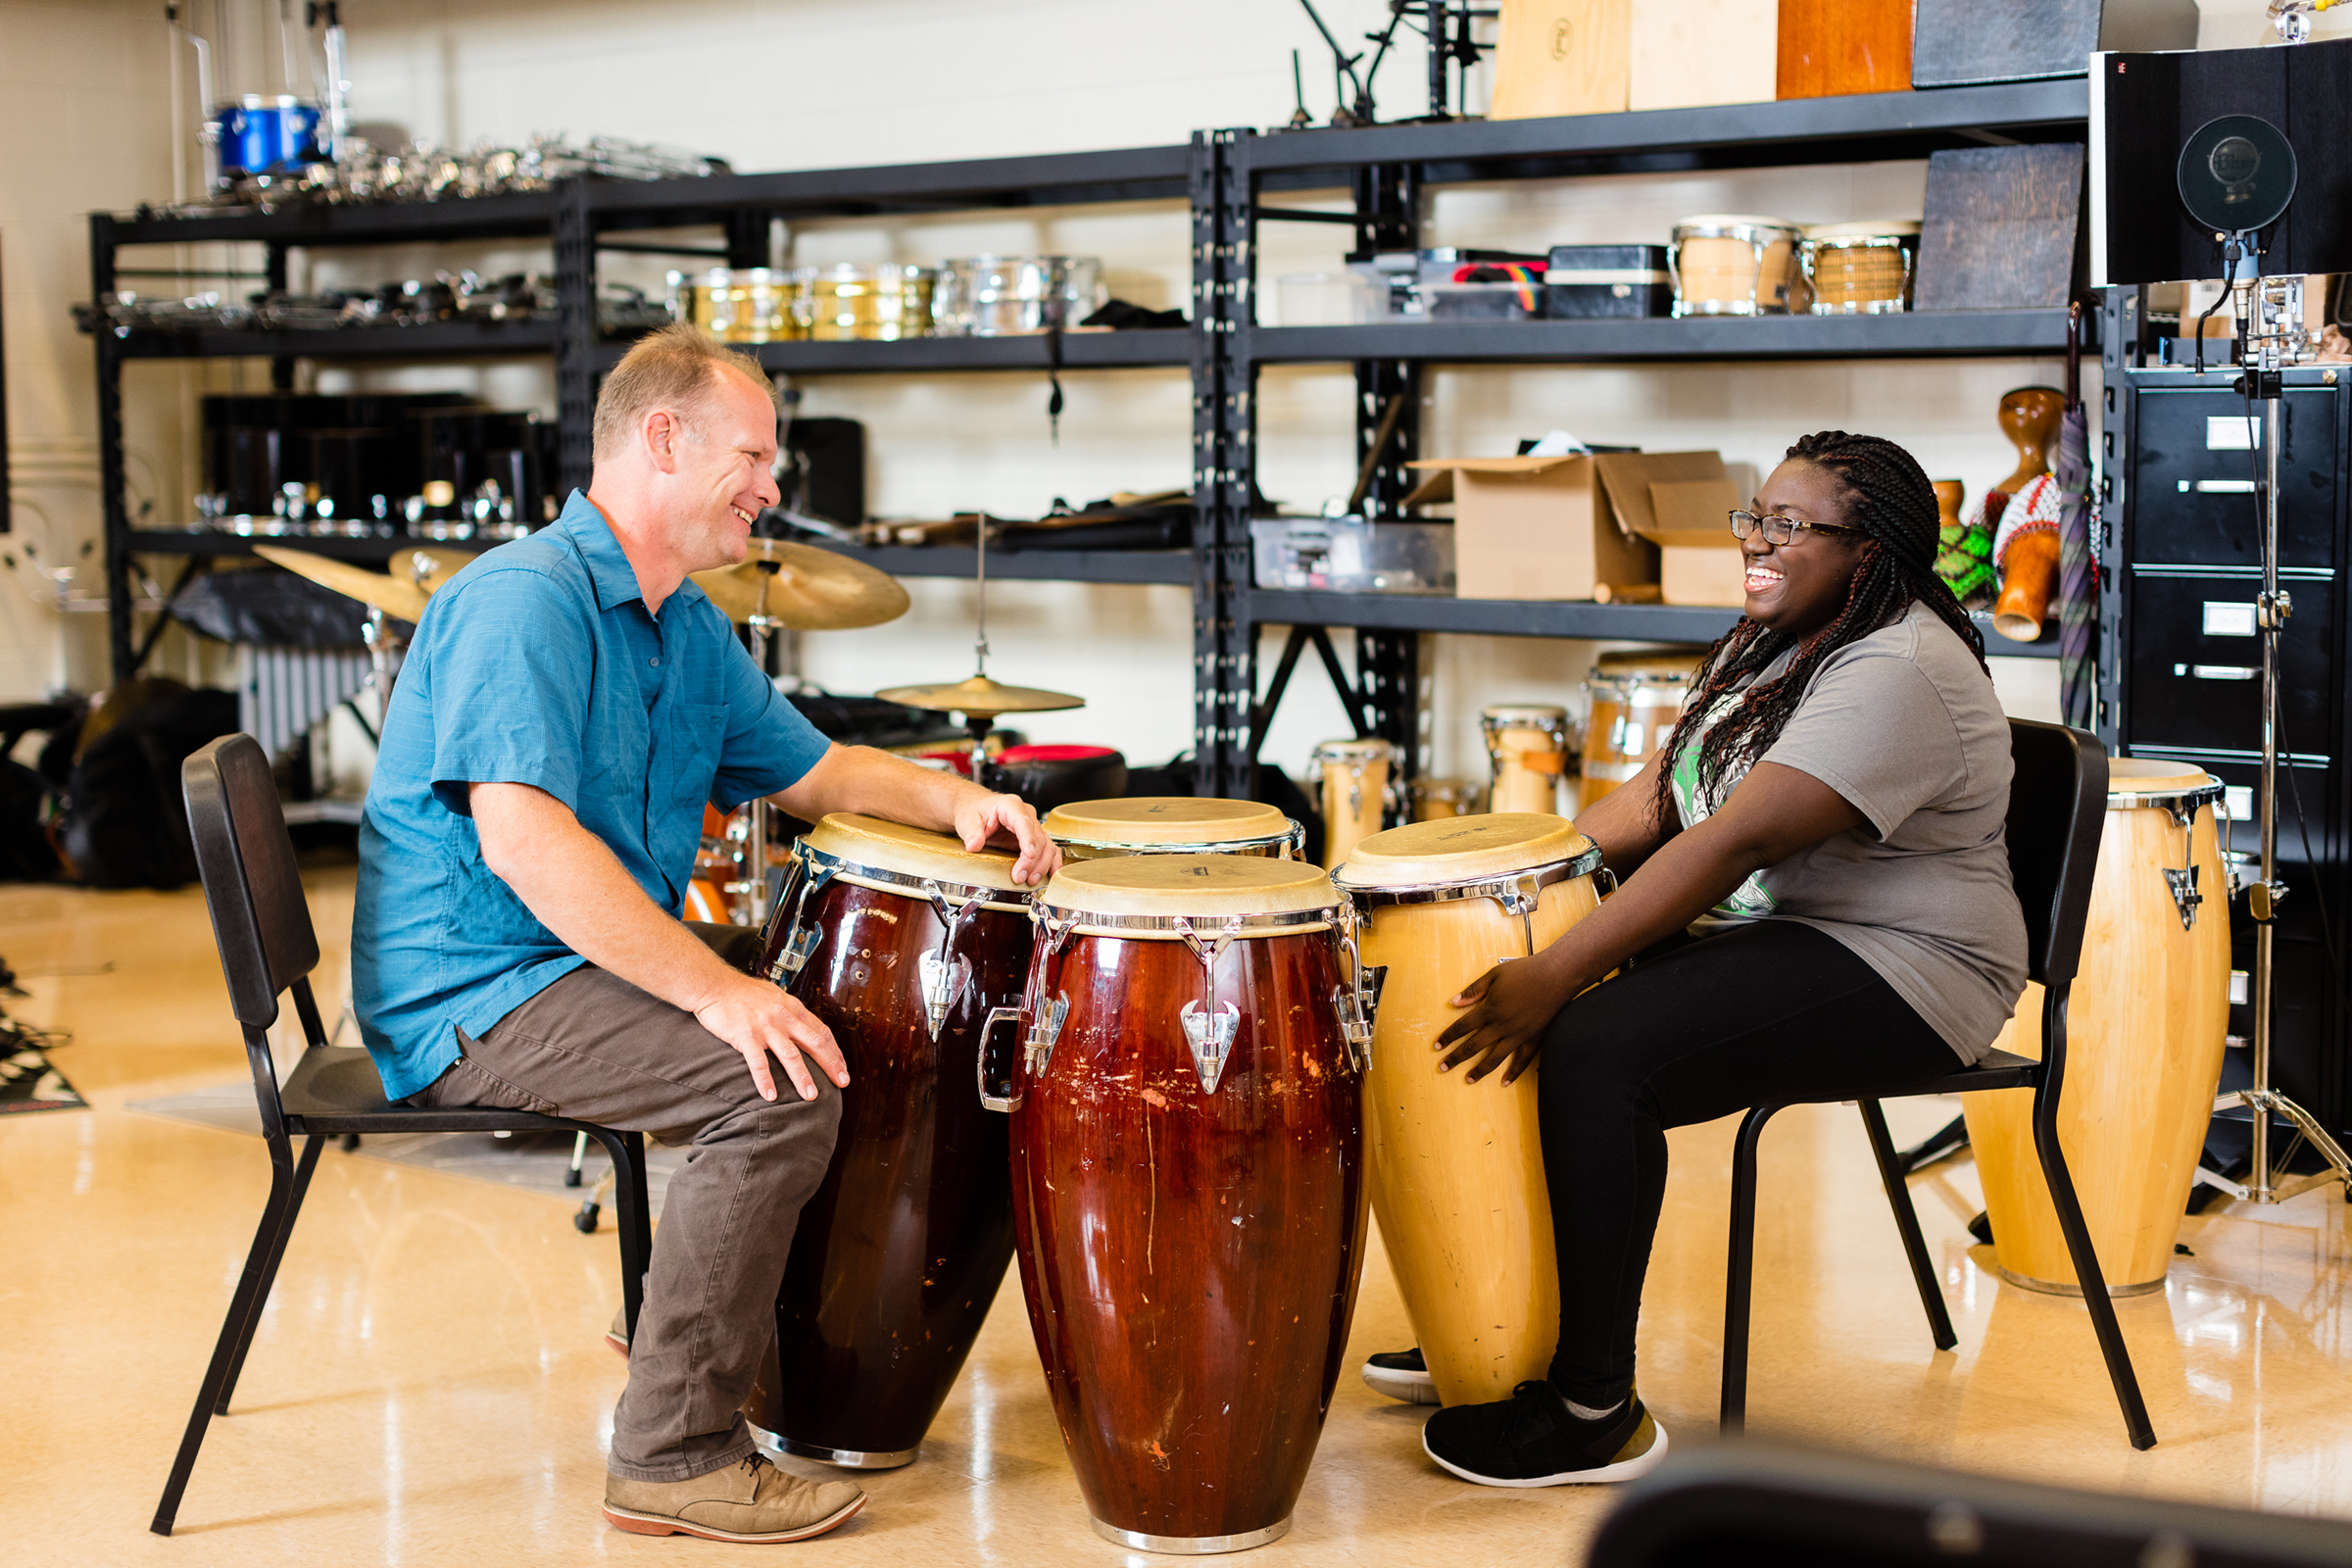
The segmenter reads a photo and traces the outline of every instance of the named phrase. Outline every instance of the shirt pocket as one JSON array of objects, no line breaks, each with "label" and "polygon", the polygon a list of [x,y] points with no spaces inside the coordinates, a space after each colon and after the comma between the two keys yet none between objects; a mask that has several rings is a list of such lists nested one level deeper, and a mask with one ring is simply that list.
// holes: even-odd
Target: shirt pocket
[{"label": "shirt pocket", "polygon": [[671,885],[673,906],[678,904],[692,875],[694,858],[701,840],[704,805],[710,800],[725,739],[728,710],[724,704],[679,702],[667,706],[660,763],[649,785],[654,809],[648,846],[657,865]]}]

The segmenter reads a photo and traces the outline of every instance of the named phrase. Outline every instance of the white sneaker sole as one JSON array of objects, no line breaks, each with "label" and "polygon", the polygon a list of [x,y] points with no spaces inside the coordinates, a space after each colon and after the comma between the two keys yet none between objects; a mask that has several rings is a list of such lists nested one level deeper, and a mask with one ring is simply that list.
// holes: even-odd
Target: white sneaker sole
[{"label": "white sneaker sole", "polygon": [[1539,1478],[1508,1479],[1484,1476],[1446,1461],[1430,1448],[1424,1432],[1424,1451],[1439,1466],[1458,1478],[1481,1486],[1523,1489],[1574,1484],[1606,1484],[1632,1481],[1654,1470],[1662,1463],[1670,1447],[1665,1427],[1656,1425],[1656,1442],[1641,1455],[1592,1469],[1568,1471]]},{"label": "white sneaker sole", "polygon": [[1374,1392],[1391,1398],[1409,1403],[1436,1405],[1442,1403],[1431,1373],[1382,1368],[1367,1362],[1360,1373],[1364,1382]]}]

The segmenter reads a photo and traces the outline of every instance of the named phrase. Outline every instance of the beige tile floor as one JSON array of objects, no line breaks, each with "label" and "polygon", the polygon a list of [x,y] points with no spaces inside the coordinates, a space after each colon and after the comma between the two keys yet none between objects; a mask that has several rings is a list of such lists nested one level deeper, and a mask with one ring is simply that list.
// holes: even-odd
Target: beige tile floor
[{"label": "beige tile floor", "polygon": [[[775,1552],[610,1532],[597,1516],[609,1410],[625,1371],[600,1339],[618,1295],[612,1233],[581,1238],[550,1199],[329,1151],[320,1166],[230,1417],[215,1423],[172,1541],[145,1530],[267,1187],[258,1142],[128,1111],[126,1101],[231,1081],[244,1069],[197,895],[0,889],[0,947],[32,994],[7,1010],[76,1037],[56,1058],[95,1109],[0,1119],[0,1537],[11,1564],[727,1562]],[[2170,1290],[2120,1307],[2162,1444],[2144,1454],[2128,1447],[2080,1305],[1999,1285],[1962,1228],[1978,1205],[1976,1174],[1964,1159],[1916,1180],[1916,1197],[1961,1338],[1957,1353],[1934,1352],[1852,1111],[1820,1107],[1783,1114],[1767,1140],[1750,1422],[1758,1434],[1984,1472],[2302,1513],[2352,1515],[2347,1207],[2328,1194],[2187,1220]],[[1053,1420],[1013,1281],[917,1464],[868,1480],[875,1500],[859,1521],[792,1554],[838,1564],[1142,1562],[1091,1535]],[[1491,1492],[1450,1481],[1418,1451],[1420,1412],[1374,1396],[1344,1377],[1291,1536],[1252,1560],[1306,1565],[1428,1561],[1577,1562],[1609,1499],[1581,1490]],[[1642,1327],[1643,1391],[1679,1445],[1708,1442],[1716,1393],[1730,1122],[1675,1134],[1675,1165]],[[1408,1343],[1396,1292],[1376,1250],[1366,1274],[1350,1356]],[[351,872],[328,868],[310,878],[326,956],[322,1004],[339,1005]],[[1897,1139],[1923,1134],[1950,1112],[1928,1102],[1894,1107]]]}]

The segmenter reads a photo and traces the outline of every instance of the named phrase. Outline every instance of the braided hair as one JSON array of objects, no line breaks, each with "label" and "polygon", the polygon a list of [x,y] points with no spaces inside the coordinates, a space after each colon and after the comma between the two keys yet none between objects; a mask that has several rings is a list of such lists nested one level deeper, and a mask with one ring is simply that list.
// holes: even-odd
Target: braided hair
[{"label": "braided hair", "polygon": [[[1800,639],[1744,617],[1710,648],[1696,684],[1664,748],[1653,803],[1660,824],[1674,821],[1673,763],[1694,735],[1701,735],[1696,781],[1702,799],[1714,800],[1726,777],[1740,775],[1772,747],[1801,700],[1813,675],[1836,651],[1897,620],[1914,602],[1926,605],[1958,635],[1984,667],[1983,636],[1932,567],[1938,542],[1939,516],[1933,485],[1915,459],[1891,440],[1840,431],[1804,435],[1786,452],[1787,459],[1814,464],[1838,478],[1846,494],[1846,514],[1838,520],[1868,535],[1856,562],[1842,612],[1827,625]],[[1703,727],[1706,715],[1742,680],[1758,674],[1793,646],[1794,656],[1781,676],[1757,684],[1712,727]]]}]

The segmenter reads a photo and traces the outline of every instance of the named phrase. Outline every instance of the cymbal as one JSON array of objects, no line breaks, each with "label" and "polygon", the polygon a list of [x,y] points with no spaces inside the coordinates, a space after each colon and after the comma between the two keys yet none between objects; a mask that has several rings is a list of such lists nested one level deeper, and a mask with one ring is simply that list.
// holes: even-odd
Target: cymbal
[{"label": "cymbal", "polygon": [[1063,693],[1004,685],[980,674],[960,682],[895,688],[877,693],[877,699],[926,710],[960,711],[975,717],[986,717],[1007,712],[1068,710],[1085,706],[1085,698]]},{"label": "cymbal", "polygon": [[398,575],[410,575],[415,558],[423,557],[432,564],[420,580],[428,595],[437,592],[460,570],[476,559],[479,552],[441,545],[419,546],[394,554],[388,568]]},{"label": "cymbal", "polygon": [[388,616],[413,622],[421,618],[430,592],[405,575],[390,575],[308,552],[258,544],[255,554],[309,580],[380,611]]},{"label": "cymbal", "polygon": [[[764,538],[749,539],[749,557],[740,564],[692,574],[692,579],[732,621],[743,623],[760,611],[764,587],[765,612],[793,629],[850,629],[886,623],[906,612],[910,603],[906,590],[894,578],[875,567],[826,549]],[[761,563],[775,564],[772,573]]]}]

